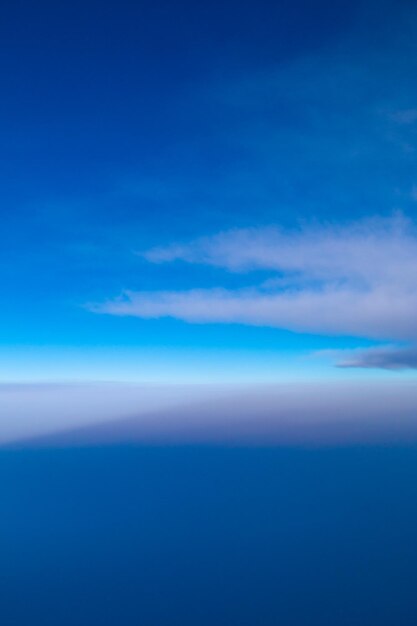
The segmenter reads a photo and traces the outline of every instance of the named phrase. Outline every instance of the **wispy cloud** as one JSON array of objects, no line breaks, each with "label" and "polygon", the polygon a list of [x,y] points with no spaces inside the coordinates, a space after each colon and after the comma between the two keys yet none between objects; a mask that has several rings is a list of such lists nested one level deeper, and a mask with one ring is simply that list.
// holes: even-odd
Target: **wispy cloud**
[{"label": "wispy cloud", "polygon": [[400,124],[406,124],[404,125],[412,124],[417,121],[417,108],[410,108],[408,109],[404,109],[396,111],[392,116],[393,120]]},{"label": "wispy cloud", "polygon": [[364,286],[393,283],[413,283],[417,269],[417,238],[414,226],[399,213],[388,219],[369,219],[343,225],[308,225],[295,230],[283,230],[276,227],[233,230],[210,237],[201,238],[184,245],[175,244],[171,246],[152,249],[143,253],[143,257],[153,263],[171,262],[176,260],[211,265],[239,272],[263,269],[293,274],[306,280],[343,281],[351,283],[360,283]]},{"label": "wispy cloud", "polygon": [[150,262],[161,263],[177,261],[216,266],[232,272],[266,271],[267,279],[254,287],[234,290],[218,288],[169,291],[125,292],[122,297],[94,306],[95,312],[153,318],[168,316],[195,323],[219,322],[271,326],[295,331],[363,337],[381,340],[417,340],[417,285],[417,236],[413,224],[398,214],[391,218],[367,220],[345,225],[307,225],[296,230],[286,231],[276,227],[229,231],[183,244],[149,250],[142,255]]}]

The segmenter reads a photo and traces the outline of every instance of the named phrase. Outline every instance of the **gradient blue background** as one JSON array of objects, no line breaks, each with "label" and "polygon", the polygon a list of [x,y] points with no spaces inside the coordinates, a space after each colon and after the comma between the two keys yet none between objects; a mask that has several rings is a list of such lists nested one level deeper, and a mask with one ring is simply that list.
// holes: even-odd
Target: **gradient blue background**
[{"label": "gradient blue background", "polygon": [[[417,14],[415,2],[263,0],[117,2],[16,0],[3,3],[0,12],[0,199],[0,382],[26,383],[66,381],[258,382],[360,378],[405,375],[337,370],[330,363],[304,358],[315,351],[366,347],[375,343],[367,339],[301,334],[267,328],[206,324],[192,326],[176,320],[147,320],[96,315],[85,305],[116,297],[123,289],[148,290],[246,286],[258,278],[178,263],[153,266],[134,253],[232,228],[277,225],[293,228],[301,221],[344,223],[372,215],[388,216],[398,208],[415,219],[417,125],[402,127],[391,116],[417,106]],[[417,459],[415,446],[380,446],[313,449],[131,446],[0,450],[0,623],[4,626],[103,626],[107,625],[172,626],[414,626],[417,621]]]}]

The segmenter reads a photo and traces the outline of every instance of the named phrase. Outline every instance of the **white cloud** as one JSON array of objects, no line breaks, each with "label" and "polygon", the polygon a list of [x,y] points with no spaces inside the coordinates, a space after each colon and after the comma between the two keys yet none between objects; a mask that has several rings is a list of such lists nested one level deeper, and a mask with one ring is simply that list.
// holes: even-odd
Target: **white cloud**
[{"label": "white cloud", "polygon": [[118,315],[129,315],[147,318],[172,317],[195,323],[221,322],[271,326],[297,331],[364,337],[387,340],[417,340],[417,238],[413,224],[399,214],[391,218],[367,220],[342,226],[305,226],[297,230],[287,231],[275,227],[231,231],[193,241],[188,244],[153,249],[142,254],[148,261],[156,263],[180,261],[217,266],[233,272],[267,271],[269,276],[263,283],[250,289],[197,289],[185,291],[126,292],[121,298],[94,306],[93,311]]},{"label": "white cloud", "polygon": [[417,271],[417,238],[413,226],[400,213],[389,219],[366,220],[343,226],[308,226],[289,232],[275,227],[235,230],[221,233],[212,237],[201,238],[185,245],[176,244],[163,248],[154,248],[141,254],[150,262],[161,263],[179,260],[222,267],[230,271],[239,272],[263,269],[301,277],[306,280],[341,281],[360,284],[364,286],[380,283],[385,285],[395,283],[399,280],[404,284],[413,282]]},{"label": "white cloud", "polygon": [[392,289],[375,289],[362,291],[353,289],[327,288],[319,291],[303,290],[265,293],[257,289],[233,291],[218,289],[207,289],[178,292],[127,292],[123,298],[96,306],[95,312],[124,316],[133,316],[148,318],[172,317],[194,323],[236,323],[283,328],[296,331],[338,335],[348,335],[381,339],[405,339],[417,336],[417,293],[405,296]]}]

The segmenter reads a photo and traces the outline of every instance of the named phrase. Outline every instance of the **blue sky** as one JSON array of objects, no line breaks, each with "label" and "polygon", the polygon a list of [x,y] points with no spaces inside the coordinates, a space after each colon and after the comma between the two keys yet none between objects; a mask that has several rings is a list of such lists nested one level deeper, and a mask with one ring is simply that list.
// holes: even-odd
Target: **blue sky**
[{"label": "blue sky", "polygon": [[5,0],[0,8],[0,300],[0,626],[34,625],[260,626],[415,626],[417,566],[417,3],[413,0]]},{"label": "blue sky", "polygon": [[2,381],[100,380],[174,382],[262,382],[411,376],[415,368],[417,331],[413,319],[417,295],[412,283],[417,263],[415,216],[417,197],[416,149],[417,145],[416,12],[412,2],[286,2],[142,3],[121,2],[116,6],[96,2],[48,3],[15,2],[4,9],[0,33],[3,73],[1,89],[2,237],[0,268],[2,282],[0,374]]}]

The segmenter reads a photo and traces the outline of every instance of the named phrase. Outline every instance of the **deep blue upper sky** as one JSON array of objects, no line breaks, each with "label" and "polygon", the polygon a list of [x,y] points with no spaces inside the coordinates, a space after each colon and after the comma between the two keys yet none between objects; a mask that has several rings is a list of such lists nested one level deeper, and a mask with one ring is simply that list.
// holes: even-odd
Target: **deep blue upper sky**
[{"label": "deep blue upper sky", "polygon": [[326,365],[295,357],[320,350],[364,347],[376,340],[398,341],[397,333],[368,336],[366,332],[306,330],[284,326],[225,324],[187,324],[184,320],[94,315],[90,304],[115,299],[124,291],[177,291],[218,287],[232,292],[257,285],[274,275],[265,267],[249,274],[227,271],[215,264],[150,263],[134,253],[235,229],[271,226],[290,230],[304,223],[343,225],[376,215],[386,217],[399,210],[412,219],[417,200],[415,163],[417,104],[415,40],[417,17],[413,2],[236,2],[27,2],[17,1],[3,6],[0,27],[2,78],[0,87],[2,236],[0,267],[2,285],[0,374],[3,379],[66,377],[112,378],[192,376],[244,376],[239,364],[250,356],[253,365],[245,375],[274,378],[283,372],[327,372]]}]

